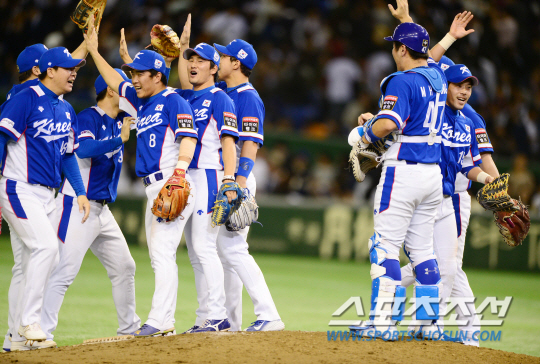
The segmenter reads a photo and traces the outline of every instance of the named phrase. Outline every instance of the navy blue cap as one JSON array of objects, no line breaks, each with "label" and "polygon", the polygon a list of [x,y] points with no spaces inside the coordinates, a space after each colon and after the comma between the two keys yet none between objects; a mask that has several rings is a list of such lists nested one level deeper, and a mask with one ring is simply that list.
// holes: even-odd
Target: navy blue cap
[{"label": "navy blue cap", "polygon": [[154,51],[148,50],[143,50],[138,52],[134,58],[132,63],[125,64],[121,67],[123,71],[129,71],[133,69],[139,71],[154,70],[162,73],[164,77],[168,80],[166,72],[166,67],[164,58],[158,53]]},{"label": "navy blue cap", "polygon": [[401,23],[395,28],[393,36],[383,38],[388,41],[395,41],[400,42],[412,50],[424,54],[428,53],[430,40],[429,35],[426,29],[419,25],[415,23]]},{"label": "navy blue cap", "polygon": [[[107,88],[107,85],[105,81],[101,75],[96,79],[94,86],[95,86],[96,95],[100,93]],[[130,82],[130,80],[125,73],[121,69],[115,68],[116,71],[121,75],[124,80]]]},{"label": "navy blue cap", "polygon": [[472,74],[469,69],[465,65],[461,64],[451,66],[444,71],[448,82],[451,83],[460,83],[467,79],[471,79],[473,86],[477,86],[479,83],[478,79],[474,76]]},{"label": "navy blue cap", "polygon": [[239,60],[241,64],[242,64],[251,70],[257,62],[257,55],[252,45],[244,40],[239,39],[235,39],[226,46],[224,46],[214,43],[214,47],[221,53],[230,56],[234,57]]},{"label": "navy blue cap", "polygon": [[451,59],[446,56],[443,55],[438,63],[442,70],[444,71],[450,67],[451,66],[455,65],[455,64]]},{"label": "navy blue cap", "polygon": [[206,43],[200,43],[193,48],[189,48],[183,52],[183,58],[188,60],[194,54],[196,54],[202,58],[207,60],[212,61],[219,67],[220,58],[218,53],[215,48]]},{"label": "navy blue cap", "polygon": [[41,44],[35,44],[25,48],[19,55],[16,62],[19,74],[25,72],[31,69],[35,66],[39,66],[39,60],[41,57],[48,49],[45,45]]},{"label": "navy blue cap", "polygon": [[41,73],[46,72],[48,68],[55,67],[67,68],[82,67],[87,63],[84,59],[74,59],[66,48],[62,47],[56,47],[46,51],[41,57],[39,61],[39,67]]}]

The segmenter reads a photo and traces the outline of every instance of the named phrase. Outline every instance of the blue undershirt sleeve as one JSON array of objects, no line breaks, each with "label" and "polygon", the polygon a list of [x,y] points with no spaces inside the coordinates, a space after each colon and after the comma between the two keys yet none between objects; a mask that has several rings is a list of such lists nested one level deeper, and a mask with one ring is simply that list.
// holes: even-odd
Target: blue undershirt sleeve
[{"label": "blue undershirt sleeve", "polygon": [[73,188],[77,196],[84,195],[86,194],[82,179],[76,158],[73,153],[67,153],[63,155],[62,164],[62,171],[64,175],[68,180]]},{"label": "blue undershirt sleeve", "polygon": [[79,139],[79,146],[76,152],[77,156],[82,159],[85,158],[93,158],[97,157],[114,150],[115,149],[122,145],[122,141],[121,137],[118,137],[107,140],[96,140],[89,138]]}]

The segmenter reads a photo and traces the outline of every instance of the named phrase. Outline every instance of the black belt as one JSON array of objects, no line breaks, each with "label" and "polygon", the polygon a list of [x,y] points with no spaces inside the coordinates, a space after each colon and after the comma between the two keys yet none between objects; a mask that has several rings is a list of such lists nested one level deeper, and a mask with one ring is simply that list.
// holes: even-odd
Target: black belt
[{"label": "black belt", "polygon": [[416,162],[405,160],[407,165],[417,165],[418,163]]},{"label": "black belt", "polygon": [[[152,182],[150,177],[153,175],[150,175],[143,178],[143,183],[145,187],[149,186]],[[153,174],[155,180],[154,183],[163,179],[163,174],[162,172],[158,172],[158,173]]]},{"label": "black belt", "polygon": [[36,184],[39,186],[44,187],[50,190],[51,190],[54,188],[43,184]]},{"label": "black belt", "polygon": [[102,205],[103,206],[107,204],[108,202],[107,200],[104,199],[100,200],[89,200],[95,202]]}]

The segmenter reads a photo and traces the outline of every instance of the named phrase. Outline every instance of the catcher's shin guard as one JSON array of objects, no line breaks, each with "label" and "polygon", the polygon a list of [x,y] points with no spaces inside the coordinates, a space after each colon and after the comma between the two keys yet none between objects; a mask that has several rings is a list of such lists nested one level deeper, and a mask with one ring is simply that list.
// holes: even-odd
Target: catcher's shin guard
[{"label": "catcher's shin guard", "polygon": [[414,288],[414,294],[416,303],[415,312],[413,315],[414,324],[409,328],[418,333],[424,330],[423,329],[431,326],[435,321],[439,319],[439,296],[441,281],[438,265],[432,254],[422,262],[417,264],[413,264],[416,277]]},{"label": "catcher's shin guard", "polygon": [[399,259],[397,255],[388,253],[384,246],[384,242],[378,233],[374,233],[369,242],[369,250],[370,254],[372,286],[370,317],[372,324],[376,326],[386,326],[402,319],[404,307],[405,288],[401,286],[401,274],[400,270]]}]

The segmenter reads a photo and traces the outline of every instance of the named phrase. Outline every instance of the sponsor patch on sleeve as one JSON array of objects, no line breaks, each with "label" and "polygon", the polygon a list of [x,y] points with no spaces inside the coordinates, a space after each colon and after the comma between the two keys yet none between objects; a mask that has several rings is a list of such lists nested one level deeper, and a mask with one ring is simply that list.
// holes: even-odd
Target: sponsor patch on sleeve
[{"label": "sponsor patch on sleeve", "polygon": [[396,96],[388,95],[383,99],[381,110],[392,110],[394,107],[398,99],[398,97]]},{"label": "sponsor patch on sleeve", "polygon": [[251,132],[258,133],[259,125],[259,119],[256,117],[244,117],[242,120],[242,131],[245,132]]},{"label": "sponsor patch on sleeve", "polygon": [[183,129],[193,129],[193,120],[192,115],[188,114],[177,114],[177,116],[178,128]]},{"label": "sponsor patch on sleeve", "polygon": [[94,139],[95,139],[95,138],[94,134],[90,131],[89,130],[85,130],[81,132],[80,131],[79,138],[90,137]]},{"label": "sponsor patch on sleeve", "polygon": [[489,139],[485,130],[486,129],[477,129],[475,130],[477,142],[478,144],[489,143]]},{"label": "sponsor patch on sleeve", "polygon": [[224,112],[224,125],[230,127],[237,128],[237,122],[236,115],[232,113],[226,112]]}]

